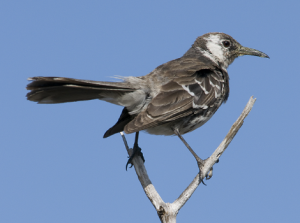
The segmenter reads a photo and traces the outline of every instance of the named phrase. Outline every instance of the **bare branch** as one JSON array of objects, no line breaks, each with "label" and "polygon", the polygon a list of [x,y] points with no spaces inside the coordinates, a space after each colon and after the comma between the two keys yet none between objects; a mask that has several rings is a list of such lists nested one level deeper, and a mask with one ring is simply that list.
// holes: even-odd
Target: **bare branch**
[{"label": "bare branch", "polygon": [[205,164],[204,165],[201,169],[201,177],[199,172],[191,183],[179,197],[173,202],[174,208],[174,209],[177,209],[177,213],[191,196],[196,189],[204,178],[209,172],[212,168],[214,164],[218,161],[219,157],[221,156],[228,146],[243,124],[244,120],[250,112],[256,100],[252,96],[249,100],[242,113],[234,124],[233,124],[225,138],[214,152],[209,158],[205,160]]},{"label": "bare branch", "polygon": [[[178,212],[191,196],[203,179],[207,176],[209,172],[212,172],[212,168],[226,149],[243,124],[244,120],[247,116],[251,110],[256,100],[251,97],[248,102],[242,113],[237,120],[232,126],[225,138],[214,152],[208,159],[204,160],[204,164],[201,168],[201,172],[196,175],[196,176],[190,184],[178,198],[172,204],[164,202],[152,184],[149,178],[143,162],[140,156],[135,156],[132,161],[140,182],[147,196],[155,208],[162,223],[175,223]],[[122,137],[129,156],[131,155],[133,149],[129,149],[126,139],[122,131],[121,134]]]},{"label": "bare branch", "polygon": [[[161,206],[162,207],[166,205],[154,187],[151,181],[150,180],[141,157],[137,156],[135,156],[132,161],[139,180],[147,196],[155,208],[157,212],[161,210]],[[122,131],[120,133],[122,137],[129,156],[131,155],[133,149],[129,149],[126,138],[125,137]]]},{"label": "bare branch", "polygon": [[242,113],[237,120],[232,126],[228,133],[224,139],[218,147],[211,156],[207,159],[203,169],[204,177],[208,173],[212,166],[216,163],[219,158],[223,153],[231,142],[239,130],[242,126],[244,122],[244,120],[248,115],[252,109],[253,106],[256,100],[252,96],[249,100]]}]

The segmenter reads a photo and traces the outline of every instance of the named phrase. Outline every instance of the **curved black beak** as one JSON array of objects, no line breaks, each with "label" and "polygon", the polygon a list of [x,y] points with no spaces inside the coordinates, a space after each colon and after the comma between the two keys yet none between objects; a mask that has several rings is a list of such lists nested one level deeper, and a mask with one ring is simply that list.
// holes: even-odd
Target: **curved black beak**
[{"label": "curved black beak", "polygon": [[260,51],[250,48],[241,46],[241,47],[238,51],[238,52],[240,56],[245,55],[249,55],[258,56],[264,58],[271,58],[268,55]]}]

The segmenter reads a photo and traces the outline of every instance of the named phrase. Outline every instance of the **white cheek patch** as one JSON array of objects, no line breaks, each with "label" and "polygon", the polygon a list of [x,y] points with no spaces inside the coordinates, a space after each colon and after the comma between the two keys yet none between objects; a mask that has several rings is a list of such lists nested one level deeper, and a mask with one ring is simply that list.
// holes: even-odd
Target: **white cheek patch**
[{"label": "white cheek patch", "polygon": [[207,43],[207,45],[206,45],[208,49],[213,55],[219,59],[219,61],[223,61],[222,62],[226,60],[225,55],[224,57],[224,52],[220,44],[221,40],[219,35],[210,35],[207,39],[206,37]]}]

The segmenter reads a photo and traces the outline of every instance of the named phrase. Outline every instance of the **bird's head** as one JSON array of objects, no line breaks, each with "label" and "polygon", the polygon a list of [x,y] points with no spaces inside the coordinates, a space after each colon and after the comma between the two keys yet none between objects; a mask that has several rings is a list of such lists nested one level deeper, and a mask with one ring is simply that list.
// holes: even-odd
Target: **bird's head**
[{"label": "bird's head", "polygon": [[200,52],[211,60],[219,64],[226,69],[238,56],[246,55],[250,55],[257,56],[265,58],[269,58],[269,56],[262,52],[251,48],[244,47],[229,35],[222,33],[207,33],[197,38],[193,46],[193,48],[200,50]]}]

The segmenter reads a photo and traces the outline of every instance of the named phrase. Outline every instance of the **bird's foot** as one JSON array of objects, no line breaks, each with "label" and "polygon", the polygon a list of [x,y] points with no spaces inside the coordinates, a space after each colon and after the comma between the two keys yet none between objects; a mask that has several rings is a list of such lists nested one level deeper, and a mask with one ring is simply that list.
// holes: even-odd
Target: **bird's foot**
[{"label": "bird's foot", "polygon": [[206,186],[206,185],[203,180],[204,180],[204,176],[202,176],[202,170],[205,163],[205,160],[203,160],[197,156],[196,158],[195,156],[199,170],[199,175],[202,183]]},{"label": "bird's foot", "polygon": [[145,161],[142,151],[141,153],[141,149],[135,142],[133,149],[133,151],[128,160],[126,166],[126,170],[127,172],[127,168],[130,163],[132,165],[128,168],[131,168],[133,165],[132,161],[135,156],[140,156],[142,159],[144,163]]},{"label": "bird's foot", "polygon": [[[206,180],[208,180],[212,178],[213,174],[213,168],[212,166],[210,170],[206,176]],[[217,164],[219,162],[219,158],[216,162]]]},{"label": "bird's foot", "polygon": [[208,180],[212,178],[213,174],[213,167],[212,167],[206,176],[206,180]]}]

